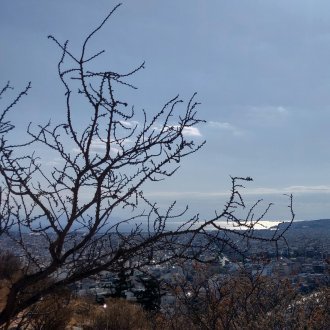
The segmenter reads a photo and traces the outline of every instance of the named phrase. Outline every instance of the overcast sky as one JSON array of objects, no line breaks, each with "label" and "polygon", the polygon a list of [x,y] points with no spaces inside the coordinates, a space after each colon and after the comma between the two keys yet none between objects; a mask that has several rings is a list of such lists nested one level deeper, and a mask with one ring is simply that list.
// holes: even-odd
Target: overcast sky
[{"label": "overcast sky", "polygon": [[[264,197],[267,202],[276,202],[269,217],[273,219],[289,217],[284,193],[293,193],[297,219],[330,218],[330,0],[207,0],[168,0],[164,1],[146,0],[126,0],[91,44],[97,50],[105,48],[107,52],[99,62],[100,66],[115,71],[128,71],[146,60],[146,68],[132,79],[139,89],[129,95],[129,101],[151,113],[159,110],[164,103],[178,93],[186,101],[195,91],[200,102],[199,116],[208,122],[198,127],[197,141],[205,139],[208,143],[199,153],[185,159],[180,170],[174,177],[159,185],[148,186],[147,192],[162,203],[174,198],[183,204],[190,203],[192,211],[210,214],[216,208],[221,209],[230,186],[230,176],[251,176],[255,179],[245,187],[248,202]],[[61,41],[69,40],[73,51],[78,51],[84,37],[101,21],[117,2],[106,0],[61,0],[53,1],[31,0],[2,1],[0,11],[0,77],[2,86],[8,79],[19,90],[32,80],[32,90],[11,115],[18,127],[12,139],[23,139],[25,126],[30,121],[44,123],[64,114],[63,89],[57,76],[57,64],[60,54],[57,48],[47,37],[50,33]]]}]

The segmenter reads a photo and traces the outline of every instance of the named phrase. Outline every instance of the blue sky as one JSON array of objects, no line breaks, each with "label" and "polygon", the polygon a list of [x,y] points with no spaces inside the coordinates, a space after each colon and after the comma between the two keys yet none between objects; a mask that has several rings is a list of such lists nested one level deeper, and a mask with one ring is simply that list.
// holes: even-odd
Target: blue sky
[{"label": "blue sky", "polygon": [[[106,53],[98,63],[101,67],[126,72],[146,60],[146,69],[136,75],[132,81],[140,88],[135,92],[130,91],[125,95],[130,103],[151,113],[159,110],[164,103],[178,93],[187,101],[196,90],[200,103],[199,116],[208,122],[198,127],[197,141],[206,139],[207,144],[199,153],[185,159],[176,175],[163,183],[146,187],[146,192],[164,205],[175,197],[180,205],[191,204],[191,212],[199,211],[203,214],[212,214],[215,209],[221,209],[230,187],[230,176],[253,176],[254,182],[248,184],[245,190],[247,201],[251,203],[260,198],[276,203],[269,215],[272,220],[290,216],[286,207],[287,200],[282,194],[293,193],[295,211],[298,219],[328,218],[330,207],[330,26],[330,1],[268,0],[215,0],[203,1],[191,0],[175,1],[127,0],[92,42],[95,50],[106,49]],[[28,81],[32,80],[32,90],[11,115],[17,126],[12,139],[24,140],[24,128],[29,121],[44,123],[51,118],[55,121],[64,114],[63,89],[59,82],[56,66],[60,55],[55,45],[46,38],[50,33],[61,41],[69,39],[72,50],[78,51],[84,37],[101,21],[117,2],[110,1],[64,0],[51,1],[31,0],[27,1],[3,1],[0,12],[0,61],[1,85],[10,80],[17,90],[23,88]],[[54,159],[48,154],[43,156],[50,165]]]}]

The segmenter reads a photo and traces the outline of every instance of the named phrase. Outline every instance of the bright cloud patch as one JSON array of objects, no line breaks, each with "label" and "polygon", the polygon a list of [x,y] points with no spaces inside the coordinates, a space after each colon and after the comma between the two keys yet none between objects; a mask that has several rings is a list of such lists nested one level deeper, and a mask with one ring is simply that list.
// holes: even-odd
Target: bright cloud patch
[{"label": "bright cloud patch", "polygon": [[[271,188],[263,187],[246,189],[242,189],[241,191],[243,195],[258,195],[256,196],[265,195],[276,195],[306,193],[330,193],[330,186],[324,185],[318,186],[292,186],[280,188]],[[206,199],[224,197],[228,197],[230,193],[227,191],[169,191],[163,191],[159,192],[155,191],[155,192],[145,194],[147,197],[151,196],[159,198],[193,198]]]},{"label": "bright cloud patch", "polygon": [[232,134],[237,135],[242,135],[243,133],[243,132],[233,125],[227,122],[221,122],[209,121],[208,123],[210,127],[216,128],[221,130],[230,131]]},{"label": "bright cloud patch", "polygon": [[285,114],[289,113],[287,112],[289,111],[285,108],[281,106],[279,106],[279,108],[278,106],[276,110],[280,113]]},{"label": "bright cloud patch", "polygon": [[248,115],[250,119],[264,123],[273,124],[283,120],[289,115],[289,110],[286,108],[282,106],[262,106],[258,107],[254,106],[250,106],[248,110]]},{"label": "bright cloud patch", "polygon": [[48,161],[47,163],[46,161],[46,165],[49,166],[56,166],[63,162],[63,159],[57,157],[53,159]]},{"label": "bright cloud patch", "polygon": [[104,141],[100,140],[93,140],[91,144],[91,148],[94,150],[104,150],[106,147],[106,145]]},{"label": "bright cloud patch", "polygon": [[291,194],[307,193],[305,194],[312,193],[330,193],[330,186],[324,185],[320,185],[316,186],[292,186],[280,188],[264,188],[246,189],[246,193],[251,194]]},{"label": "bright cloud patch", "polygon": [[324,185],[320,185],[316,186],[293,186],[286,188],[289,192],[290,191],[297,193],[301,192],[302,193],[311,193],[315,192],[320,193],[330,193],[330,186]]},{"label": "bright cloud patch", "polygon": [[[91,143],[91,152],[95,154],[100,154],[103,152],[105,152],[106,146],[106,142],[100,139],[93,139]],[[110,153],[111,152],[115,154],[122,152],[122,148],[126,145],[132,142],[130,139],[125,139],[122,141],[120,146],[119,143],[111,143],[110,149]],[[73,152],[78,153],[80,153],[80,150],[78,148],[74,148],[73,151]]]},{"label": "bright cloud patch", "polygon": [[183,130],[183,135],[188,136],[202,136],[202,135],[199,130],[198,128],[194,127],[184,127]]},{"label": "bright cloud patch", "polygon": [[[202,136],[202,135],[198,128],[196,127],[184,127],[182,131],[182,134],[185,136],[199,137]],[[178,129],[180,127],[177,125],[172,125],[174,126],[169,126],[164,129],[164,131],[166,131],[170,128]],[[156,131],[160,131],[161,129],[160,127],[156,126],[155,126],[152,128]]]},{"label": "bright cloud patch", "polygon": [[120,121],[121,124],[125,127],[129,128],[134,127],[140,124],[139,123],[138,121]]},{"label": "bright cloud patch", "polygon": [[255,114],[274,115],[278,114],[283,115],[285,115],[289,113],[289,110],[286,108],[282,106],[251,106],[250,109],[251,112]]}]

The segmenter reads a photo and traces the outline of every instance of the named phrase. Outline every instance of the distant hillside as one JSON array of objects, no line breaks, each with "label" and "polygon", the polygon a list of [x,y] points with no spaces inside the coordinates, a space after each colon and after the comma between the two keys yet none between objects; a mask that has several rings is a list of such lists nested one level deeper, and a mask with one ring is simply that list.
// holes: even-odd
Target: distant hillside
[{"label": "distant hillside", "polygon": [[[330,219],[319,219],[317,220],[313,220],[295,221],[293,222],[290,229],[293,230],[319,230],[330,231]],[[288,226],[287,225],[287,223],[285,223],[280,225],[280,228]]]}]

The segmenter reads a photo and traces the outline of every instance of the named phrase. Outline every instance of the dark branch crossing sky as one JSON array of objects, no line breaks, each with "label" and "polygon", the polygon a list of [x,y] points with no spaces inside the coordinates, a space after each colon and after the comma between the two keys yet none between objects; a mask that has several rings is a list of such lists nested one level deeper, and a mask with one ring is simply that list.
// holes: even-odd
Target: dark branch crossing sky
[{"label": "dark branch crossing sky", "polygon": [[[330,2],[326,0],[303,1],[299,0],[214,0],[204,1],[190,0],[176,1],[127,0],[91,43],[94,51],[105,49],[107,53],[97,60],[99,67],[125,72],[146,61],[146,69],[136,75],[133,82],[140,88],[122,95],[128,102],[151,113],[158,111],[165,102],[177,94],[187,101],[196,90],[200,102],[199,115],[208,122],[194,129],[187,130],[187,134],[195,137],[197,141],[207,139],[207,145],[198,153],[184,160],[180,171],[173,177],[161,184],[148,186],[147,193],[164,203],[175,198],[183,205],[191,203],[191,210],[209,214],[222,206],[230,186],[229,176],[251,176],[255,180],[244,189],[249,202],[263,197],[268,202],[276,202],[268,218],[275,219],[289,217],[284,194],[294,193],[294,208],[298,219],[329,218],[330,212]],[[117,3],[112,1],[62,0],[52,1],[31,0],[27,1],[2,1],[0,8],[0,74],[2,86],[9,79],[19,92],[28,81],[32,80],[32,90],[11,115],[17,126],[13,139],[24,140],[24,128],[28,122],[45,123],[51,118],[55,123],[65,110],[63,89],[57,76],[57,64],[60,54],[57,47],[46,38],[50,33],[61,41],[70,40],[69,47],[78,53],[82,41],[91,29],[97,25]],[[45,166],[56,165],[57,159],[40,150]]]}]

